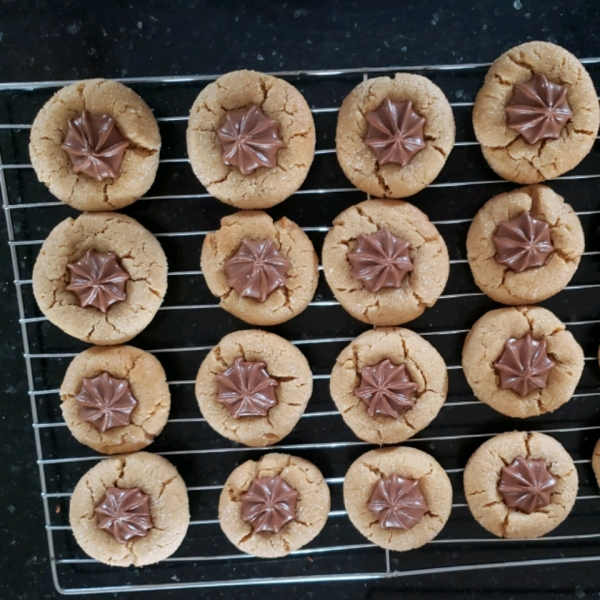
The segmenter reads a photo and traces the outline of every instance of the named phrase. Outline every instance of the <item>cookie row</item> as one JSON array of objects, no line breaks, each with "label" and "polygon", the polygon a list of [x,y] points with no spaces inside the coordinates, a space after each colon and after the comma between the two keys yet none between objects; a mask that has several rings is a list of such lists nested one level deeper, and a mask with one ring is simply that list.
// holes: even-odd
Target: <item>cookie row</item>
[{"label": "cookie row", "polygon": [[[187,132],[188,154],[193,171],[211,195],[228,204],[243,209],[269,208],[291,196],[304,183],[315,154],[315,127],[309,105],[297,89],[281,79],[253,71],[237,71],[222,76],[202,90],[191,108]],[[590,152],[599,128],[600,112],[593,84],[583,65],[569,52],[550,43],[531,42],[509,50],[492,64],[475,102],[472,124],[486,160],[501,177],[519,183],[536,183],[556,177],[576,166]],[[104,211],[123,208],[141,197],[152,186],[158,168],[161,139],[153,112],[135,92],[115,81],[96,79],[78,82],[59,90],[37,115],[31,130],[30,159],[38,177],[56,197],[79,210]],[[452,109],[442,91],[426,77],[401,72],[393,77],[377,77],[359,84],[343,102],[339,112],[336,136],[336,155],[345,174],[357,188],[378,198],[403,198],[419,192],[436,179],[455,143],[455,127]]]},{"label": "cookie row", "polygon": [[[165,458],[144,452],[107,458],[87,472],[76,486],[71,498],[69,518],[75,539],[88,555],[109,565],[122,566],[151,564],[170,556],[181,544],[189,524],[189,506],[186,485],[174,467]],[[494,436],[479,447],[468,461],[463,473],[464,491],[469,509],[480,525],[496,536],[511,539],[531,539],[543,536],[558,526],[569,514],[577,498],[578,476],[573,460],[560,443],[547,434],[515,431]],[[330,512],[330,490],[319,469],[305,459],[283,454],[273,453],[241,464],[230,474],[221,491],[218,509],[220,527],[232,543],[245,553],[264,558],[282,557],[294,552],[315,538],[324,527]],[[343,495],[347,515],[358,531],[375,544],[394,551],[406,551],[420,547],[434,539],[444,527],[452,511],[453,489],[448,475],[431,455],[410,447],[388,447],[368,451],[351,465],[344,478]],[[600,441],[594,450],[592,466],[600,484]]]},{"label": "cookie row", "polygon": [[[129,341],[149,324],[161,304],[167,289],[167,260],[156,238],[132,218],[118,213],[84,213],[76,219],[67,219],[54,228],[42,246],[33,270],[33,292],[40,308],[49,320],[74,337],[96,344],[115,344]],[[400,325],[416,318],[439,299],[448,280],[450,263],[444,239],[422,211],[402,200],[367,200],[349,208],[336,217],[324,241],[322,259],[324,275],[337,300],[354,318],[378,326]],[[516,305],[542,301],[561,291],[573,277],[584,249],[584,233],[576,213],[560,196],[544,185],[535,185],[498,195],[487,202],[474,218],[467,236],[467,256],[476,284],[490,297],[502,303]],[[284,322],[300,314],[310,303],[318,285],[318,258],[308,235],[297,225],[285,217],[276,221],[263,211],[239,211],[222,219],[220,229],[206,235],[202,248],[200,265],[209,290],[219,299],[221,307],[249,324],[265,326]]]},{"label": "cookie row", "polygon": [[[434,347],[421,336],[405,328],[376,328],[360,335],[339,354],[330,376],[330,394],[343,419],[360,440],[377,444],[394,444],[405,441],[428,426],[442,409],[449,388],[446,364]],[[488,312],[475,323],[464,343],[462,367],[465,377],[478,399],[505,415],[522,419],[554,411],[571,399],[584,368],[583,351],[567,328],[549,311],[538,306],[502,308]],[[232,441],[254,447],[271,446],[289,434],[303,415],[313,391],[313,376],[307,360],[297,347],[275,334],[256,329],[229,333],[208,354],[200,366],[194,387],[200,410],[209,426]],[[132,452],[148,446],[166,425],[170,407],[170,394],[164,370],[155,356],[131,346],[91,347],[72,359],[60,388],[61,407],[66,424],[77,440],[99,452],[110,454]]]},{"label": "cookie row", "polygon": [[[323,244],[322,262],[324,275],[337,300],[354,318],[378,326],[400,325],[416,318],[440,298],[448,279],[450,262],[445,242],[437,229],[422,211],[405,201],[377,199],[365,201],[350,207],[335,218]],[[584,236],[580,221],[570,205],[546,185],[533,185],[495,196],[482,207],[471,224],[467,238],[467,255],[476,285],[490,297],[505,304],[517,305],[542,301],[561,291],[573,277],[584,250]],[[206,236],[202,250],[201,265],[209,290],[220,299],[221,307],[243,320],[254,325],[273,325],[292,318],[308,306],[316,289],[318,278],[318,262],[310,240],[294,223],[285,218],[275,222],[265,213],[257,211],[241,211],[223,219],[219,230]]]}]

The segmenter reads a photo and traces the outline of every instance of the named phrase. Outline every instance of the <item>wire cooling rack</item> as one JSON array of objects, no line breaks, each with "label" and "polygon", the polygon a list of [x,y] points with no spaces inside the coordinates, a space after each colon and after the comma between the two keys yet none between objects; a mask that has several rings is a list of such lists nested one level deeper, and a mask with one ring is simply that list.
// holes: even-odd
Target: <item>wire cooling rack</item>
[{"label": "wire cooling rack", "polygon": [[[505,418],[473,398],[460,367],[460,351],[466,332],[477,318],[496,305],[475,288],[465,257],[466,232],[473,215],[491,196],[516,187],[497,178],[483,160],[471,127],[471,108],[488,63],[277,73],[300,89],[312,107],[317,129],[316,159],[302,190],[270,212],[274,217],[287,216],[305,229],[319,252],[329,224],[340,211],[366,197],[348,184],[335,159],[335,126],[338,108],[346,94],[364,78],[404,71],[426,74],[443,89],[452,104],[457,124],[457,144],[436,183],[410,199],[430,216],[448,243],[452,270],[446,291],[435,306],[408,326],[432,341],[449,365],[449,399],[431,426],[407,442],[434,455],[449,473],[455,491],[452,517],[437,539],[420,549],[402,554],[383,550],[367,542],[351,525],[344,509],[341,488],[346,468],[370,446],[357,440],[343,422],[329,397],[328,378],[336,356],[348,342],[367,328],[342,311],[322,278],[314,300],[305,312],[288,323],[270,329],[292,341],[307,355],[315,377],[314,393],[306,413],[292,433],[274,449],[304,456],[323,471],[332,492],[332,510],[323,532],[306,547],[283,559],[263,560],[240,554],[220,532],[217,517],[218,494],[228,474],[242,461],[262,455],[266,450],[240,447],[216,435],[199,415],[193,385],[197,369],[209,349],[228,332],[248,327],[218,308],[197,267],[204,234],[217,228],[221,217],[233,211],[209,196],[190,171],[185,148],[186,117],[196,95],[214,76],[123,79],[155,109],[163,140],[162,159],[155,184],[147,196],[125,210],[156,234],[166,250],[170,268],[166,302],[151,325],[133,343],[156,354],[166,368],[172,395],[172,412],[165,430],[148,450],[165,455],[176,465],[188,485],[192,519],[186,540],[172,558],[144,569],[112,569],[86,557],[74,542],[68,522],[68,499],[77,480],[101,457],[75,442],[60,416],[58,388],[70,359],[86,347],[49,324],[36,307],[31,290],[31,269],[42,242],[55,225],[76,212],[52,198],[31,169],[27,149],[30,125],[41,106],[66,81],[0,85],[0,184],[14,275],[52,575],[57,591],[70,594],[372,579],[515,566],[599,561],[600,498],[590,465],[591,451],[600,432],[600,373],[596,356],[600,332],[600,321],[594,301],[600,289],[600,144],[574,171],[549,183],[574,206],[584,226],[587,248],[576,275],[567,289],[543,304],[558,315],[584,348],[587,366],[573,399],[555,413],[522,421]],[[580,480],[579,496],[570,517],[548,537],[527,541],[502,540],[489,535],[470,517],[462,490],[461,474],[467,459],[482,441],[494,434],[517,428],[542,431],[556,437],[574,457]],[[583,60],[600,88],[600,57]]]}]

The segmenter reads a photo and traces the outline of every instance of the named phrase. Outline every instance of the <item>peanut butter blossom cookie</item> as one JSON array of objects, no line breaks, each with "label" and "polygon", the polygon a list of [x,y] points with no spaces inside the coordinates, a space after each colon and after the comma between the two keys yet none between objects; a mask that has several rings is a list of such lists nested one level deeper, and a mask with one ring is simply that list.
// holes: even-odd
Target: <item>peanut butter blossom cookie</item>
[{"label": "peanut butter blossom cookie", "polygon": [[445,525],[450,515],[453,495],[450,481],[444,470],[430,455],[410,447],[391,447],[370,451],[358,458],[351,466],[345,476],[343,489],[344,501],[348,516],[355,527],[372,542],[384,548],[397,551],[407,551],[422,546],[436,537]]},{"label": "peanut butter blossom cookie", "polygon": [[594,448],[592,459],[592,466],[595,476],[597,482],[600,487],[600,439],[596,444]]},{"label": "peanut butter blossom cookie", "polygon": [[230,541],[242,551],[259,557],[270,558],[286,556],[305,545],[318,535],[324,526],[330,511],[330,495],[328,487],[319,470],[312,464],[304,459],[289,455],[272,453],[264,456],[257,461],[247,461],[235,469],[227,479],[220,497],[219,506],[219,520],[222,530]]},{"label": "peanut butter blossom cookie", "polygon": [[526,306],[499,309],[488,312],[475,323],[466,338],[462,355],[462,363],[464,374],[476,397],[502,414],[512,417],[526,418],[554,411],[571,398],[582,374],[584,365],[583,351],[565,325],[549,311],[539,307]]},{"label": "peanut butter blossom cookie", "polygon": [[451,108],[442,91],[427,78],[415,74],[398,73],[393,78],[383,77],[369,79],[358,85],[344,101],[339,113],[336,137],[337,156],[344,173],[356,187],[376,197],[399,198],[410,196],[425,188],[437,177],[454,145],[455,125]]},{"label": "peanut butter blossom cookie", "polygon": [[167,286],[167,261],[161,246],[153,235],[132,218],[116,213],[86,213],[75,219],[68,218],[53,229],[42,246],[33,269],[33,292],[40,309],[49,320],[68,334],[89,343],[100,345],[120,344],[130,340],[148,325],[161,305]]},{"label": "peanut butter blossom cookie", "polygon": [[288,341],[274,334],[258,330],[247,330],[232,333],[226,336],[209,353],[200,367],[196,381],[196,395],[201,412],[211,427],[228,439],[250,446],[266,446],[278,442],[291,431],[304,412],[312,392],[312,375],[308,362],[302,353]]},{"label": "peanut butter blossom cookie", "polygon": [[[592,461],[592,465],[596,479],[600,486],[600,439],[596,444],[593,452]],[[600,350],[599,352],[599,362],[600,360]]]},{"label": "peanut butter blossom cookie", "polygon": [[498,537],[517,539],[529,539],[543,536],[558,526],[568,515],[576,500],[578,485],[577,471],[572,459],[560,443],[551,437],[537,432],[529,433],[517,431],[498,435],[484,443],[470,458],[464,471],[464,490],[469,509],[479,524]]},{"label": "peanut butter blossom cookie", "polygon": [[78,82],[59,90],[44,106],[38,114],[31,129],[30,150],[31,161],[38,177],[58,199],[79,210],[92,211],[109,211],[127,206],[142,196],[152,186],[158,167],[161,142],[158,126],[151,110],[135,92],[118,82],[104,79],[93,79]]},{"label": "peanut butter blossom cookie", "polygon": [[569,283],[579,264],[584,248],[584,235],[579,218],[569,204],[565,203],[563,198],[545,185],[533,185],[496,196],[487,202],[476,215],[470,227],[467,238],[467,257],[476,283],[481,290],[493,299],[504,304],[523,304],[540,302],[559,292]]},{"label": "peanut butter blossom cookie", "polygon": [[554,178],[574,168],[590,151],[597,135],[600,121],[600,112],[597,96],[592,80],[582,64],[568,51],[551,43],[534,41],[513,48],[494,61],[476,100],[473,113],[473,123],[476,136],[481,145],[484,156],[493,170],[506,180],[527,184],[535,183]]},{"label": "peanut butter blossom cookie", "polygon": [[188,153],[193,170],[208,192],[223,202],[244,209],[268,208],[283,201],[294,193],[304,181],[314,158],[315,130],[310,108],[298,90],[284,80],[253,71],[242,70],[226,74],[207,86],[199,95],[191,109],[187,134]]},{"label": "peanut butter blossom cookie", "polygon": [[267,213],[257,211],[240,211],[221,220],[221,229],[206,236],[202,249],[201,267],[210,291],[219,298],[221,307],[240,319],[255,325],[273,325],[287,321],[303,311],[312,300],[318,281],[318,259],[310,240],[300,227],[285,217],[275,223]]},{"label": "peanut butter blossom cookie", "polygon": [[84,552],[94,559],[109,565],[125,567],[132,565],[141,566],[155,563],[166,558],[175,552],[185,536],[190,520],[187,490],[184,482],[173,465],[162,457],[144,452],[125,454],[103,460],[87,472],[77,484],[71,497],[69,517],[74,537]]},{"label": "peanut butter blossom cookie", "polygon": [[67,370],[60,390],[62,414],[68,427],[77,440],[99,452],[113,454],[137,451],[149,445],[165,426],[170,411],[170,394],[164,370],[159,362],[153,355],[131,346],[94,347],[84,351],[74,358]]},{"label": "peanut butter blossom cookie", "polygon": [[337,217],[324,242],[322,260],[325,277],[337,300],[355,318],[374,325],[395,325],[405,323],[421,315],[427,307],[433,306],[443,291],[449,274],[449,258],[444,240],[425,214],[412,205],[402,201],[384,200],[369,200],[348,208]]},{"label": "peanut butter blossom cookie", "polygon": [[332,371],[330,382],[331,395],[344,420],[357,436],[364,441],[379,444],[390,444],[404,441],[426,427],[436,417],[446,398],[448,383],[446,366],[442,358],[431,344],[414,332],[401,328],[377,328],[362,334],[341,352]]}]

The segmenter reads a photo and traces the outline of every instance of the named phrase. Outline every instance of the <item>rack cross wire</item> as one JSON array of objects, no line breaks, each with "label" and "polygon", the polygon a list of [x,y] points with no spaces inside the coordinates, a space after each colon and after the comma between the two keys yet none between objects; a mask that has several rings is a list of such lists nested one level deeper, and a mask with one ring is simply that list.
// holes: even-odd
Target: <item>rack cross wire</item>
[{"label": "rack cross wire", "polygon": [[[204,355],[225,334],[245,326],[222,311],[209,293],[197,266],[202,239],[231,210],[210,197],[194,178],[185,155],[186,114],[199,90],[218,76],[125,78],[119,80],[135,88],[156,111],[164,142],[159,173],[150,194],[125,211],[152,230],[164,246],[171,266],[167,299],[151,326],[133,342],[160,356],[169,376],[173,402],[167,428],[149,449],[172,459],[188,484],[192,519],[186,540],[175,555],[157,565],[140,569],[112,569],[84,556],[72,538],[68,521],[68,500],[76,481],[100,457],[72,440],[60,416],[59,386],[67,364],[84,346],[62,334],[39,313],[31,292],[31,269],[44,238],[59,221],[77,213],[54,199],[36,179],[27,152],[30,125],[37,111],[55,90],[70,82],[0,83],[0,185],[13,271],[52,576],[56,589],[64,595],[330,581],[350,581],[507,567],[600,561],[598,515],[600,499],[590,466],[591,450],[600,430],[595,402],[600,396],[600,377],[596,353],[600,332],[600,320],[591,301],[600,284],[600,244],[595,237],[600,218],[600,153],[598,145],[576,170],[549,183],[573,205],[583,224],[588,246],[574,280],[562,293],[544,304],[562,318],[586,350],[586,369],[573,399],[556,413],[521,422],[504,418],[473,398],[459,366],[463,337],[476,318],[495,305],[474,287],[465,256],[465,233],[476,210],[491,196],[511,188],[509,183],[497,179],[483,161],[470,124],[472,102],[488,63],[393,67],[272,73],[297,85],[309,101],[317,125],[317,151],[311,173],[300,191],[269,213],[297,221],[319,249],[333,217],[365,196],[347,183],[334,157],[335,122],[340,101],[362,79],[405,71],[424,74],[440,85],[451,101],[457,123],[457,144],[438,180],[411,200],[426,211],[447,241],[451,258],[451,278],[437,305],[408,326],[428,338],[442,354],[448,364],[450,391],[446,404],[432,425],[407,443],[433,453],[452,478],[455,497],[451,519],[438,538],[421,549],[402,554],[382,550],[361,537],[348,521],[341,494],[342,477],[353,460],[370,446],[353,437],[328,396],[329,373],[340,350],[367,327],[345,314],[321,278],[316,297],[302,316],[274,329],[306,352],[313,370],[315,389],[309,407],[294,432],[273,449],[304,455],[323,470],[332,493],[332,509],[326,528],[311,544],[286,558],[267,561],[250,557],[235,550],[219,531],[216,506],[220,489],[228,473],[239,463],[268,450],[236,446],[212,432],[198,412],[193,391],[195,373]],[[580,478],[579,496],[571,516],[553,533],[538,540],[518,541],[496,538],[483,531],[470,516],[462,492],[461,472],[468,456],[485,438],[514,427],[545,432],[558,438],[575,458]],[[599,86],[600,57],[583,59]]]}]

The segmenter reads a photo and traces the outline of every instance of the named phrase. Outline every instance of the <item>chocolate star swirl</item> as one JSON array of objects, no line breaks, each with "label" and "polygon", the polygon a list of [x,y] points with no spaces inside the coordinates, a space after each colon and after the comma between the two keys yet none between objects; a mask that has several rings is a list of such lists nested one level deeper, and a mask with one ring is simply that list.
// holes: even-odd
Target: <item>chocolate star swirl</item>
[{"label": "chocolate star swirl", "polygon": [[395,474],[389,477],[378,481],[371,498],[367,505],[369,509],[373,512],[379,521],[381,527],[385,529],[399,529],[408,530],[418,524],[429,509],[426,501],[419,487],[419,481],[401,477]]},{"label": "chocolate star swirl", "polygon": [[534,144],[543,139],[557,139],[566,123],[572,118],[573,114],[567,100],[567,89],[565,85],[549,82],[544,74],[534,74],[531,80],[524,84],[515,84],[513,96],[506,108],[507,126],[516,131],[530,144]]},{"label": "chocolate star swirl", "polygon": [[94,508],[97,518],[98,527],[108,531],[118,542],[123,544],[135,537],[146,537],[153,526],[149,505],[150,496],[141,491],[138,487],[125,489],[111,487],[107,489],[104,499]]},{"label": "chocolate star swirl", "polygon": [[82,307],[92,306],[106,313],[113,304],[124,301],[127,297],[125,289],[126,283],[130,278],[129,274],[122,268],[115,253],[102,254],[93,249],[89,249],[81,259],[75,263],[69,263],[67,267],[71,273],[71,279],[66,289],[76,294]]},{"label": "chocolate star swirl", "polygon": [[426,147],[423,130],[426,120],[414,111],[412,101],[393,102],[389,98],[384,100],[378,108],[365,114],[368,125],[364,139],[364,143],[374,151],[379,165],[396,164],[402,167],[406,166],[416,154]]},{"label": "chocolate star swirl", "polygon": [[93,178],[97,181],[102,181],[109,178],[115,178],[119,175],[120,169],[126,150],[130,145],[130,141],[119,132],[114,118],[109,115],[94,115],[85,110],[76,117],[69,120],[68,127],[64,142],[61,147],[69,156],[75,173],[83,173]]},{"label": "chocolate star swirl", "polygon": [[293,488],[279,475],[272,478],[254,478],[247,492],[241,496],[242,510],[242,520],[252,524],[253,532],[267,532],[278,533],[288,523],[297,518],[296,505],[299,493]]},{"label": "chocolate star swirl", "polygon": [[495,259],[497,263],[506,265],[513,271],[519,273],[532,268],[544,265],[554,250],[551,239],[549,226],[546,222],[532,217],[529,212],[525,211],[514,219],[500,224],[493,235],[493,240],[496,247]]},{"label": "chocolate star swirl", "polygon": [[361,372],[361,383],[354,391],[355,395],[363,400],[368,406],[368,414],[371,418],[377,415],[383,415],[397,419],[413,407],[414,403],[413,397],[418,387],[411,379],[404,364],[394,365],[388,358],[376,365],[364,367]]},{"label": "chocolate star swirl", "polygon": [[351,276],[355,279],[361,281],[370,292],[375,292],[388,287],[397,288],[401,287],[404,278],[407,273],[413,270],[413,266],[409,252],[410,247],[409,243],[394,235],[385,227],[373,234],[360,234],[357,238],[357,246],[355,250],[346,254],[352,266]]},{"label": "chocolate star swirl", "polygon": [[529,515],[538,508],[548,506],[551,502],[551,495],[558,482],[550,472],[544,460],[532,460],[519,456],[508,466],[502,467],[498,490],[507,506],[511,508],[515,508]]},{"label": "chocolate star swirl", "polygon": [[132,394],[128,380],[115,378],[107,372],[103,372],[92,378],[83,378],[81,390],[74,398],[80,408],[79,413],[83,421],[87,421],[96,429],[103,433],[111,428],[130,425],[131,421],[131,415],[138,403]]},{"label": "chocolate star swirl", "polygon": [[277,153],[284,145],[278,133],[280,123],[276,120],[268,118],[258,106],[253,105],[248,110],[235,110],[227,112],[225,122],[217,131],[217,136],[220,142],[222,150],[222,160],[225,165],[237,167],[243,175],[248,175],[260,167],[270,168],[277,165]]},{"label": "chocolate star swirl", "polygon": [[499,377],[501,389],[509,389],[524,397],[536,390],[546,388],[549,374],[555,365],[555,361],[550,358],[547,353],[546,340],[535,340],[529,333],[520,339],[512,338],[506,341],[502,355],[493,365]]},{"label": "chocolate star swirl", "polygon": [[276,289],[285,286],[287,279],[287,273],[291,266],[290,262],[282,256],[271,238],[254,240],[250,238],[244,238],[237,252],[225,262],[224,269],[229,285],[237,292],[239,296],[253,298],[260,302],[265,302],[270,293]]},{"label": "chocolate star swirl", "polygon": [[270,409],[277,404],[275,389],[280,383],[267,373],[265,362],[249,362],[238,356],[230,368],[216,376],[218,387],[218,400],[228,408],[232,416],[236,419],[249,416],[267,416]]}]

